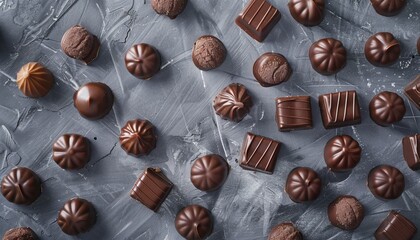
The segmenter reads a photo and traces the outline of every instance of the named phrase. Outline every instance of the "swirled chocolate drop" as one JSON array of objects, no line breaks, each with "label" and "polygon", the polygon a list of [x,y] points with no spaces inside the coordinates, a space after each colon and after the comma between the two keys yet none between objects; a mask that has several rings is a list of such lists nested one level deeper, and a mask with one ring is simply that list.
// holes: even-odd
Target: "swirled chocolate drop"
[{"label": "swirled chocolate drop", "polygon": [[52,154],[53,159],[61,168],[70,170],[75,169],[79,169],[83,168],[90,159],[90,147],[89,140],[81,135],[75,134],[64,134],[56,140],[56,141],[53,145],[53,156]]},{"label": "swirled chocolate drop", "polygon": [[214,36],[209,35],[205,35],[198,38],[195,42],[192,51],[192,58],[193,62],[198,69],[205,71],[211,70],[216,68],[220,66],[224,61],[227,55],[227,51],[223,43],[219,39]]},{"label": "swirled chocolate drop", "polygon": [[213,229],[213,222],[212,217],[210,211],[203,207],[199,205],[189,205],[178,212],[177,216],[176,214],[175,225],[176,229],[181,236],[188,240],[195,240],[204,239],[212,233]]},{"label": "swirled chocolate drop", "polygon": [[368,186],[373,195],[380,198],[385,199],[395,199],[399,197],[403,192],[405,188],[405,181],[404,176],[397,168],[387,165],[380,165],[370,170],[368,177]]},{"label": "swirled chocolate drop", "polygon": [[148,155],[156,146],[157,137],[155,133],[155,128],[152,123],[147,120],[134,119],[129,121],[122,127],[119,139],[122,148],[129,154],[137,157],[143,155]]},{"label": "swirled chocolate drop", "polygon": [[215,98],[213,102],[213,106],[215,111],[221,118],[237,122],[241,121],[245,116],[249,113],[250,109],[253,105],[252,99],[247,90],[242,84],[237,83],[233,83],[223,89]]},{"label": "swirled chocolate drop", "polygon": [[188,1],[186,0],[152,0],[151,3],[152,7],[155,11],[155,12],[159,14],[168,16],[170,19],[174,19],[180,14],[183,12],[186,6]]},{"label": "swirled chocolate drop", "polygon": [[406,4],[406,0],[370,0],[372,4],[373,7],[378,14],[385,16],[393,16],[398,14],[403,8]]},{"label": "swirled chocolate drop", "polygon": [[323,75],[330,75],[334,74],[338,72],[345,67],[346,63],[347,54],[346,50],[341,41],[331,38],[324,38],[312,44],[309,50],[309,57],[312,66],[314,70]]},{"label": "swirled chocolate drop", "polygon": [[159,51],[151,45],[145,43],[141,43],[132,46],[127,52],[125,56],[125,64],[128,71],[134,76],[140,79],[147,80],[153,76],[158,73],[161,67],[161,59]]},{"label": "swirled chocolate drop", "polygon": [[298,22],[306,26],[315,26],[321,23],[324,17],[324,10],[325,4],[324,0],[290,0],[288,4],[289,10],[293,18]]},{"label": "swirled chocolate drop", "polygon": [[44,97],[50,91],[54,84],[54,80],[53,76],[49,70],[39,63],[35,62],[30,62],[21,67],[21,68],[17,74],[16,82],[20,91],[26,96],[34,98]]},{"label": "swirled chocolate drop", "polygon": [[194,186],[199,189],[203,191],[214,191],[220,188],[223,184],[227,178],[229,170],[229,166],[225,159],[219,155],[215,154],[210,154],[201,157],[195,160],[191,168],[190,179]]},{"label": "swirled chocolate drop", "polygon": [[1,192],[4,197],[10,202],[17,204],[21,204],[28,205],[34,202],[41,194],[41,182],[39,177],[31,170],[27,168],[23,167],[15,167],[2,179],[1,184]]},{"label": "swirled chocolate drop", "polygon": [[109,113],[113,106],[114,100],[114,96],[112,91],[106,84],[98,82],[91,82],[84,85],[75,92],[73,96],[74,105],[82,117],[86,118],[90,120],[95,120],[100,119],[104,117]]},{"label": "swirled chocolate drop", "polygon": [[332,171],[345,171],[353,169],[359,162],[361,157],[361,148],[358,142],[351,137],[347,135],[340,135],[332,138],[328,141],[324,149],[324,159],[328,168]]},{"label": "swirled chocolate drop", "polygon": [[66,202],[60,211],[57,218],[57,222],[63,232],[69,235],[75,235],[89,231],[92,228],[96,221],[96,213],[95,209],[91,203],[84,199],[80,198],[73,198]]},{"label": "swirled chocolate drop", "polygon": [[346,230],[352,230],[356,229],[360,225],[364,218],[364,208],[362,204],[354,196],[344,195],[337,198],[332,202],[330,204],[328,208],[328,217],[332,225],[341,229]]},{"label": "swirled chocolate drop", "polygon": [[384,91],[374,96],[369,105],[370,116],[373,121],[379,125],[386,126],[397,122],[403,119],[406,112],[404,101],[399,95],[393,92]]},{"label": "swirled chocolate drop", "polygon": [[366,59],[374,66],[382,67],[389,66],[395,63],[398,59],[400,55],[401,50],[399,42],[395,38],[391,33],[387,32],[379,32],[372,36],[366,41],[364,51]]},{"label": "swirled chocolate drop", "polygon": [[287,60],[282,54],[276,53],[267,52],[260,56],[255,62],[253,66],[253,74],[256,79],[260,84],[261,86],[266,87],[274,86],[282,83],[287,81],[290,77],[292,73],[292,70]]},{"label": "swirled chocolate drop", "polygon": [[100,42],[98,38],[90,33],[83,27],[79,25],[75,25],[66,31],[63,36],[61,42],[61,47],[65,54],[70,57],[76,59],[80,60],[88,64],[94,60],[98,55],[100,46]]},{"label": "swirled chocolate drop", "polygon": [[298,203],[302,202],[311,201],[315,200],[319,195],[321,191],[322,183],[321,185],[321,180],[316,172],[310,168],[306,167],[297,167],[290,172],[287,178],[285,190],[289,196],[291,200]]}]

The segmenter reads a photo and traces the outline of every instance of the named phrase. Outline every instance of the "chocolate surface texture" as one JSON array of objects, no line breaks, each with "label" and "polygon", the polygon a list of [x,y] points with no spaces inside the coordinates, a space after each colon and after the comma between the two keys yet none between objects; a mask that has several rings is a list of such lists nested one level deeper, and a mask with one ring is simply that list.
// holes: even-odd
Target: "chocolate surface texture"
[{"label": "chocolate surface texture", "polygon": [[328,208],[328,217],[332,225],[341,229],[346,230],[353,230],[359,227],[364,218],[364,208],[358,200],[352,196],[344,195],[337,198],[332,202],[330,204]]},{"label": "chocolate surface texture", "polygon": [[312,44],[309,50],[309,57],[312,66],[314,70],[323,75],[330,75],[334,74],[338,72],[345,67],[347,58],[347,52],[341,41],[331,38],[325,38],[317,41]]},{"label": "chocolate surface texture", "polygon": [[18,228],[13,228],[8,230],[3,236],[2,240],[37,240],[39,239],[36,234],[31,228],[27,227],[16,227]]},{"label": "chocolate surface texture", "polygon": [[213,220],[210,211],[203,207],[199,205],[190,205],[180,210],[176,216],[175,221],[175,225],[176,229],[181,236],[188,240],[198,240],[205,239],[212,233],[213,229]]},{"label": "chocolate surface texture", "polygon": [[126,123],[121,129],[119,138],[120,144],[123,150],[129,154],[138,157],[138,156],[147,155],[156,147],[157,137],[154,125],[147,120],[134,119],[136,120],[131,120]]},{"label": "chocolate surface texture", "polygon": [[159,72],[161,67],[161,59],[159,51],[151,45],[144,43],[139,43],[141,44],[136,44],[131,47],[127,52],[125,56],[125,64],[127,69],[131,74],[137,78],[145,80],[149,79]]},{"label": "chocolate surface texture", "polygon": [[155,12],[159,14],[168,16],[170,19],[174,19],[180,14],[183,12],[186,6],[188,1],[186,0],[152,0],[151,3],[152,7],[155,11]]},{"label": "chocolate surface texture", "polygon": [[330,139],[326,144],[324,150],[324,159],[328,168],[332,171],[337,171],[337,172],[350,170],[354,168],[359,162],[361,158],[361,152],[362,150],[358,142],[351,137],[347,135],[339,135]]},{"label": "chocolate surface texture", "polygon": [[252,99],[244,85],[237,83],[233,83],[224,88],[215,98],[213,101],[213,107],[217,115],[224,119],[236,122],[240,122],[250,111],[250,110],[253,105]]},{"label": "chocolate surface texture", "polygon": [[91,82],[86,84],[81,87],[74,93],[73,98],[74,105],[77,110],[81,116],[90,120],[95,120],[100,119],[106,116],[111,110],[113,106],[114,100],[114,96],[112,91],[106,84],[98,82]]},{"label": "chocolate surface texture", "polygon": [[292,70],[287,60],[282,54],[268,52],[261,55],[255,62],[253,66],[253,74],[256,79],[260,84],[261,86],[266,87],[274,86],[282,83],[287,81],[290,77],[292,73]]},{"label": "chocolate surface texture", "polygon": [[90,159],[90,144],[88,139],[80,135],[76,134],[65,134],[58,138],[53,145],[53,153],[52,158],[61,168],[70,170],[75,169],[79,169],[84,167]]},{"label": "chocolate surface texture", "polygon": [[77,235],[88,231],[92,228],[96,221],[96,211],[92,204],[86,200],[81,198],[73,198],[66,202],[62,208],[59,212],[57,219],[57,223],[63,232],[69,235]]},{"label": "chocolate surface texture", "polygon": [[225,60],[227,53],[227,51],[224,45],[217,37],[209,35],[205,35],[198,38],[195,42],[192,51],[192,58],[193,62],[198,69],[205,71],[211,70],[216,68],[222,65]]},{"label": "chocolate surface texture", "polygon": [[392,210],[376,230],[374,235],[376,240],[412,240],[417,230],[416,226],[407,218],[401,214],[396,211]]},{"label": "chocolate surface texture", "polygon": [[4,197],[10,202],[17,204],[29,205],[35,201],[41,194],[41,181],[39,177],[33,171],[28,168],[22,167],[14,167],[8,174],[4,176],[1,182],[1,192]]},{"label": "chocolate surface texture", "polygon": [[386,126],[397,122],[402,120],[406,112],[404,101],[399,95],[393,92],[385,91],[374,96],[369,105],[370,115],[371,119],[377,124],[382,126]]},{"label": "chocolate surface texture", "polygon": [[389,165],[380,165],[370,170],[368,177],[368,186],[373,195],[380,198],[385,199],[395,199],[399,197],[403,192],[405,188],[405,179],[403,174],[396,168]]},{"label": "chocolate surface texture", "polygon": [[399,43],[391,33],[387,32],[379,32],[372,36],[366,41],[364,51],[366,59],[373,65],[379,67],[384,67],[389,66],[395,63],[399,59],[401,48]]},{"label": "chocolate surface texture", "polygon": [[301,24],[307,26],[314,26],[319,25],[322,21],[324,17],[325,0],[289,0],[288,6],[290,13],[295,20]]},{"label": "chocolate surface texture", "polygon": [[420,148],[420,135],[418,134],[414,134],[416,135],[405,136],[402,141],[403,151],[403,156],[407,164],[411,169],[415,171],[420,169],[420,154],[419,156],[420,151],[419,146]]},{"label": "chocolate surface texture", "polygon": [[191,168],[190,177],[191,181],[196,188],[205,191],[214,191],[220,188],[223,184],[227,178],[229,170],[229,166],[225,159],[219,155],[215,154],[210,154],[201,157],[195,160]]},{"label": "chocolate surface texture", "polygon": [[289,196],[291,200],[298,203],[302,202],[311,201],[315,200],[319,196],[322,187],[321,180],[318,175],[313,169],[306,167],[297,167],[290,172],[287,178],[285,189],[286,192]]},{"label": "chocolate surface texture", "polygon": [[48,94],[53,86],[54,82],[54,78],[49,70],[39,63],[35,62],[29,62],[21,67],[21,68],[17,74],[16,82],[19,89],[24,95],[29,97],[36,98],[42,97]]},{"label": "chocolate surface texture", "polygon": [[68,56],[72,58],[80,60],[88,64],[92,62],[98,55],[100,46],[100,42],[98,38],[92,34],[83,27],[79,25],[75,25],[67,30],[64,34],[61,41],[61,47],[64,53]]},{"label": "chocolate surface texture", "polygon": [[289,222],[285,222],[277,225],[272,228],[269,234],[268,239],[269,240],[303,240],[303,237],[301,233],[293,224]]},{"label": "chocolate surface texture", "polygon": [[279,131],[287,131],[305,129],[312,128],[312,119],[311,100],[310,96],[292,96],[288,97],[280,97],[276,99],[276,120],[278,127]]}]

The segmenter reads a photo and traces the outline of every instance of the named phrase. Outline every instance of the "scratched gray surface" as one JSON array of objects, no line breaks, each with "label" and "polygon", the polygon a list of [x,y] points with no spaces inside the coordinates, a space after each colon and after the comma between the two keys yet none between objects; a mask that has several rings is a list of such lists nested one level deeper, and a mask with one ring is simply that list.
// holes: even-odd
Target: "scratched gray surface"
[{"label": "scratched gray surface", "polygon": [[[28,226],[33,228],[42,239],[180,239],[173,224],[177,211],[185,205],[193,203],[201,204],[211,210],[215,221],[214,233],[208,239],[265,239],[271,227],[283,221],[294,221],[307,239],[369,239],[389,210],[398,209],[420,227],[420,174],[408,169],[402,158],[401,137],[419,132],[419,111],[406,101],[408,111],[401,123],[385,128],[376,125],[369,119],[367,106],[372,96],[382,90],[400,91],[420,70],[420,57],[416,54],[415,43],[420,34],[420,0],[408,0],[408,5],[400,15],[388,18],[377,15],[367,0],[328,1],[325,20],[318,27],[308,28],[297,24],[289,14],[286,0],[270,1],[282,12],[282,18],[263,44],[257,43],[233,24],[234,18],[245,5],[245,1],[190,0],[184,13],[174,20],[155,14],[149,3],[138,0],[19,0],[0,0],[0,176],[5,175],[13,166],[28,166],[40,175],[43,181],[43,192],[40,198],[30,206],[17,206],[0,197],[0,235],[13,226]],[[326,131],[322,126],[316,100],[319,94],[355,88],[359,95],[363,117],[361,125]],[[248,131],[277,139],[284,143],[274,174],[268,175],[243,170],[236,164],[243,136]],[[128,193],[138,175],[148,166],[160,166],[176,186],[157,214],[129,198]],[[299,94],[312,95],[314,129],[287,133],[278,133],[274,119],[274,97]],[[80,85],[91,81],[103,81],[111,87],[116,97],[114,108],[106,118],[98,121],[89,121],[80,117],[72,104],[72,94]],[[232,168],[228,179],[222,189],[213,193],[206,193],[195,189],[189,180],[189,172],[192,161],[201,154],[210,152],[225,155]],[[250,114],[239,125],[224,121],[214,115],[211,102],[216,93],[231,82],[240,82],[248,87],[256,103]],[[80,171],[64,171],[51,160],[51,144],[63,133],[80,133],[92,140],[93,156],[88,166]],[[360,163],[350,174],[335,174],[327,171],[323,159],[323,147],[327,140],[336,134],[348,133],[358,140],[363,148],[363,157]],[[119,128],[129,119],[148,118],[158,129],[158,147],[148,157],[136,158],[127,156],[118,145]],[[306,52],[314,40],[329,36],[340,39],[349,52],[347,66],[335,76],[325,77],[312,71]],[[98,213],[98,221],[90,232],[74,237],[64,236],[56,223],[57,212],[68,199],[77,196],[84,198],[94,203]],[[101,39],[102,47],[98,59],[88,66],[68,58],[60,51],[59,42],[64,31],[74,24],[82,24]],[[322,177],[324,185],[320,198],[309,204],[293,204],[283,190],[286,176],[294,166],[308,166],[317,170]],[[398,200],[382,201],[374,198],[365,185],[368,170],[381,163],[387,163],[398,167],[406,176],[406,190]],[[123,63],[123,55],[132,44],[142,42],[151,43],[161,51],[164,67],[151,81],[139,81],[128,74]],[[36,100],[24,97],[17,88],[15,82],[16,71],[28,61],[40,61],[55,74],[56,83],[51,93],[42,99]],[[253,79],[251,67],[255,59],[266,51],[280,52],[288,58],[294,73],[288,82],[272,88],[262,88]],[[326,206],[339,194],[351,194],[360,199],[366,210],[366,216],[361,226],[353,232],[345,232],[332,227],[326,217]],[[402,43],[401,60],[390,68],[374,68],[364,58],[363,51],[364,41],[372,34],[379,31],[391,31]],[[216,34],[227,47],[229,54],[225,64],[215,71],[201,72],[194,66],[190,58],[191,47],[197,37],[204,34]]]}]

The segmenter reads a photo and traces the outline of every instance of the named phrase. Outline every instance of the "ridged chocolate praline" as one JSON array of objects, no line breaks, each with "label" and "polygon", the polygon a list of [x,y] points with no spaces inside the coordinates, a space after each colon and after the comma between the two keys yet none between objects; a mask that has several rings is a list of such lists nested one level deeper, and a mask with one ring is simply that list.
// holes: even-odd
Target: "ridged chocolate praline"
[{"label": "ridged chocolate praline", "polygon": [[373,7],[378,14],[385,16],[392,16],[396,15],[403,9],[406,4],[406,0],[370,0],[372,4]]},{"label": "ridged chocolate praline", "polygon": [[143,43],[139,43],[141,44],[136,44],[131,47],[127,52],[125,56],[125,64],[127,69],[131,74],[137,78],[145,80],[149,79],[159,72],[161,67],[161,59],[159,51],[156,48],[149,44]]},{"label": "ridged chocolate praline", "polygon": [[403,119],[406,112],[404,101],[399,95],[393,92],[383,91],[373,97],[369,105],[369,110],[371,119],[376,123],[381,126],[386,126],[397,122]]},{"label": "ridged chocolate praline", "polygon": [[175,219],[175,225],[176,229],[181,236],[188,240],[192,240],[205,239],[212,233],[213,229],[213,220],[211,214],[209,210],[199,205],[189,205],[178,212]]},{"label": "ridged chocolate praline", "polygon": [[41,181],[37,174],[28,168],[22,167],[15,167],[5,176],[3,178],[1,182],[1,193],[8,201],[13,203],[18,204],[28,205],[32,203],[40,196],[42,191],[41,186]]},{"label": "ridged chocolate praline", "polygon": [[306,167],[297,167],[290,172],[287,178],[286,183],[285,190],[288,195],[292,201],[299,203],[303,202],[312,201],[316,199],[319,195],[322,187],[321,180],[318,175],[313,169]]},{"label": "ridged chocolate praline", "polygon": [[312,66],[314,70],[323,75],[331,75],[337,73],[345,67],[347,58],[347,52],[341,41],[331,38],[325,38],[317,41],[312,44],[309,50],[309,58]]},{"label": "ridged chocolate praline", "polygon": [[66,202],[60,211],[57,218],[57,222],[63,232],[69,235],[75,235],[89,231],[92,228],[96,221],[96,213],[95,209],[91,203],[84,199],[80,198],[73,198]]},{"label": "ridged chocolate praline", "polygon": [[300,23],[306,26],[314,26],[319,25],[322,21],[324,17],[324,12],[325,4],[324,0],[289,0],[288,6],[290,13],[295,20]]},{"label": "ridged chocolate praline", "polygon": [[339,135],[330,139],[326,144],[324,150],[324,159],[328,168],[332,171],[345,171],[353,169],[359,162],[361,157],[361,148],[358,142],[351,137],[347,135]]},{"label": "ridged chocolate praline", "polygon": [[53,76],[49,70],[39,63],[35,62],[30,62],[24,65],[23,65],[17,74],[16,82],[20,91],[26,96],[34,98],[38,98],[47,95],[53,86],[54,82]]},{"label": "ridged chocolate praline", "polygon": [[240,121],[249,113],[250,109],[253,105],[252,99],[244,85],[237,83],[233,83],[224,88],[215,98],[213,101],[213,107],[215,111],[221,118],[236,122]]},{"label": "ridged chocolate praline", "polygon": [[368,177],[368,186],[373,195],[380,198],[385,199],[395,199],[399,197],[404,192],[405,186],[405,180],[404,176],[401,171],[396,168],[389,165],[380,165],[370,170]]},{"label": "ridged chocolate praline", "polygon": [[366,58],[372,65],[380,67],[384,67],[389,66],[395,63],[399,59],[401,48],[399,43],[391,33],[387,32],[380,32],[373,35],[367,40],[365,44],[364,53]]},{"label": "ridged chocolate praline", "polygon": [[90,144],[88,139],[78,134],[64,134],[56,140],[56,141],[53,145],[53,156],[52,154],[53,159],[61,168],[70,170],[83,168],[90,159]]},{"label": "ridged chocolate praline", "polygon": [[194,186],[199,189],[203,191],[214,191],[220,188],[224,183],[227,178],[229,170],[229,166],[225,159],[219,155],[215,154],[209,154],[199,158],[195,160],[191,168],[190,179]]},{"label": "ridged chocolate praline", "polygon": [[127,122],[121,129],[119,140],[122,148],[129,154],[137,157],[143,155],[148,155],[156,146],[157,136],[155,132],[155,128],[152,123],[147,120],[134,119]]}]

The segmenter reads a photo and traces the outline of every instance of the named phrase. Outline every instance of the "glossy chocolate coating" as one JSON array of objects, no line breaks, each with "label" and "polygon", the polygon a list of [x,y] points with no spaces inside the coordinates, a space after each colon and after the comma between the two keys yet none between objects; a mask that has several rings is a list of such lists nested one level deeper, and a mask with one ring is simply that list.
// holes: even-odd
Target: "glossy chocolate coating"
[{"label": "glossy chocolate coating", "polygon": [[324,151],[324,159],[328,168],[332,171],[345,171],[353,169],[359,162],[361,157],[361,148],[358,142],[351,137],[347,135],[339,135],[330,139],[325,146]]},{"label": "glossy chocolate coating", "polygon": [[403,151],[403,155],[404,159],[409,167],[413,170],[416,171],[416,170],[420,170],[420,154],[419,156],[420,151],[419,146],[420,148],[420,134],[416,134],[409,136],[405,136],[402,141]]},{"label": "glossy chocolate coating", "polygon": [[77,90],[73,95],[74,105],[82,117],[86,118],[90,120],[95,120],[100,119],[104,117],[109,113],[113,106],[114,100],[114,96],[112,91],[106,84],[98,82],[91,82],[84,85]]},{"label": "glossy chocolate coating", "polygon": [[268,52],[261,55],[255,62],[253,66],[253,74],[256,80],[259,82],[261,86],[266,87],[274,86],[282,83],[287,81],[290,77],[292,73],[292,70],[287,60],[282,54]]},{"label": "glossy chocolate coating", "polygon": [[125,64],[127,69],[131,74],[137,78],[145,80],[149,79],[157,73],[158,73],[161,67],[161,59],[159,51],[151,45],[145,43],[141,43],[132,46],[127,52],[125,56]]},{"label": "glossy chocolate coating", "polygon": [[41,182],[39,177],[31,170],[27,168],[23,167],[15,167],[5,176],[3,178],[1,182],[1,191],[3,196],[10,202],[17,204],[21,204],[28,205],[32,203],[40,196],[41,192]]},{"label": "glossy chocolate coating", "polygon": [[417,41],[417,51],[419,55],[420,53],[420,36]]},{"label": "glossy chocolate coating", "polygon": [[312,44],[309,50],[309,57],[312,66],[314,70],[323,75],[330,75],[334,74],[338,72],[345,67],[346,63],[347,54],[346,50],[341,41],[331,38],[325,38],[317,41]]},{"label": "glossy chocolate coating", "polygon": [[56,140],[56,141],[53,145],[53,153],[52,158],[61,168],[70,170],[75,169],[79,169],[83,168],[90,159],[90,144],[88,139],[80,135],[76,134],[64,134]]},{"label": "glossy chocolate coating", "polygon": [[229,166],[225,159],[219,155],[215,154],[210,154],[199,158],[195,160],[191,168],[190,179],[194,186],[199,189],[203,191],[214,191],[220,188],[224,183],[227,178],[229,170]]},{"label": "glossy chocolate coating", "polygon": [[129,154],[137,157],[143,155],[148,155],[156,146],[157,136],[155,132],[155,128],[152,123],[147,120],[134,119],[136,120],[131,120],[126,123],[122,128],[120,133],[119,140],[122,148]]},{"label": "glossy chocolate coating", "polygon": [[404,93],[415,106],[416,108],[420,110],[420,75],[417,75],[414,80],[412,80],[409,84],[408,83],[404,89]]},{"label": "glossy chocolate coating", "polygon": [[312,128],[312,119],[311,100],[309,96],[292,96],[290,97],[280,97],[276,99],[276,120],[278,127],[280,131],[287,131]]},{"label": "glossy chocolate coating", "polygon": [[389,66],[395,63],[398,59],[400,55],[401,50],[399,42],[395,38],[391,33],[387,32],[379,32],[372,36],[366,41],[364,51],[366,59],[373,65],[378,67],[382,67]]},{"label": "glossy chocolate coating", "polygon": [[291,200],[298,203],[315,200],[319,196],[322,187],[321,180],[318,175],[313,169],[306,167],[297,167],[290,172],[287,178],[285,189],[286,192],[289,196]]},{"label": "glossy chocolate coating", "polygon": [[100,48],[100,43],[96,36],[93,35],[89,32],[83,27],[79,25],[75,25],[67,30],[64,34],[61,41],[61,47],[64,53],[68,56],[75,59],[81,60],[88,64],[94,60],[97,56]]},{"label": "glossy chocolate coating", "polygon": [[404,176],[397,168],[387,165],[380,165],[370,170],[368,177],[368,186],[371,192],[377,197],[384,199],[395,199],[399,197],[403,192],[405,188],[405,181]]},{"label": "glossy chocolate coating", "polygon": [[406,0],[370,0],[372,4],[373,7],[378,14],[385,16],[392,16],[396,15],[403,9],[406,4]]},{"label": "glossy chocolate coating", "polygon": [[371,119],[377,124],[382,126],[386,126],[397,122],[403,119],[406,112],[404,101],[399,95],[394,92],[384,91],[374,96],[369,105],[370,115]]},{"label": "glossy chocolate coating", "polygon": [[89,231],[92,228],[96,221],[96,213],[95,209],[91,203],[84,199],[80,198],[73,198],[66,202],[63,207],[59,212],[57,219],[57,222],[63,232],[69,235],[75,235]]},{"label": "glossy chocolate coating", "polygon": [[249,113],[250,109],[253,105],[252,99],[244,85],[237,83],[232,83],[223,89],[215,98],[213,102],[213,107],[217,115],[224,119],[236,122],[240,121]]},{"label": "glossy chocolate coating", "polygon": [[364,208],[358,200],[352,196],[344,195],[337,198],[332,202],[330,204],[328,208],[328,217],[332,225],[341,229],[346,230],[354,230],[360,225],[364,218]]},{"label": "glossy chocolate coating", "polygon": [[186,0],[152,0],[151,3],[152,7],[155,11],[155,12],[159,14],[168,16],[170,19],[174,19],[180,14],[183,12],[186,6],[188,1]]},{"label": "glossy chocolate coating", "polygon": [[301,233],[293,224],[289,222],[285,222],[277,225],[272,228],[269,234],[268,239],[269,240],[303,240],[302,234]]},{"label": "glossy chocolate coating", "polygon": [[177,216],[176,214],[175,225],[176,229],[181,236],[188,240],[200,240],[204,239],[209,236],[212,232],[213,228],[213,222],[211,212],[205,208],[199,205],[189,205],[178,212]]},{"label": "glossy chocolate coating", "polygon": [[3,236],[2,240],[38,240],[38,238],[36,234],[31,228],[27,227],[16,227],[18,228],[13,228],[6,231],[6,232]]},{"label": "glossy chocolate coating", "polygon": [[376,240],[409,240],[414,239],[414,236],[417,231],[416,226],[408,219],[401,214],[393,210],[392,210],[376,230],[374,235]]},{"label": "glossy chocolate coating", "polygon": [[224,61],[227,55],[227,51],[223,43],[219,39],[214,36],[209,35],[205,35],[198,38],[195,42],[193,46],[192,53],[192,58],[193,62],[198,69],[205,71],[211,70],[216,68],[220,66]]},{"label": "glossy chocolate coating", "polygon": [[36,98],[42,97],[46,95],[50,91],[54,84],[54,80],[53,76],[49,70],[39,63],[35,62],[29,62],[22,67],[17,74],[16,82],[19,89],[24,95],[29,97]]},{"label": "glossy chocolate coating", "polygon": [[289,0],[288,6],[290,13],[295,20],[300,23],[306,26],[314,26],[319,25],[322,21],[324,17],[324,10],[325,4],[324,0]]}]

